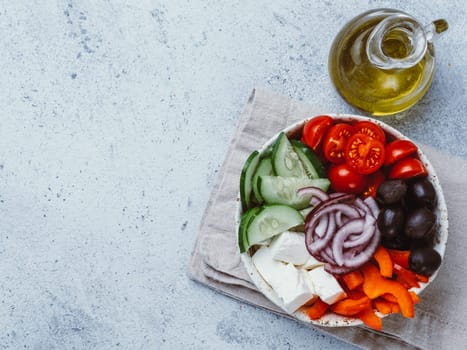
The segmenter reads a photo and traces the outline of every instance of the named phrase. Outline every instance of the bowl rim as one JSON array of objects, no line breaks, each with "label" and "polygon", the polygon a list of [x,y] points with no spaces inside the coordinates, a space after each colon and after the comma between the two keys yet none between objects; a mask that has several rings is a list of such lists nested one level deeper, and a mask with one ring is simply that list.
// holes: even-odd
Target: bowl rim
[{"label": "bowl rim", "polygon": [[[353,114],[343,113],[327,113],[312,116],[298,121],[290,125],[279,131],[264,143],[258,150],[261,156],[266,149],[274,143],[280,133],[284,132],[289,136],[301,130],[306,122],[316,117],[323,115],[329,116],[340,122],[347,122],[370,121],[378,125],[389,135],[395,139],[409,140],[417,145],[419,158],[425,166],[428,172],[428,178],[433,185],[437,196],[437,205],[435,209],[438,227],[437,240],[434,248],[441,256],[443,261],[448,237],[448,215],[446,203],[440,182],[435,170],[431,163],[418,144],[403,134],[393,127],[378,119]],[[311,320],[303,311],[298,310],[290,314],[286,309],[280,298],[268,283],[261,276],[253,263],[252,258],[247,251],[240,254],[241,260],[246,270],[252,281],[262,294],[287,314],[303,322],[322,326],[333,327],[344,327],[361,325],[362,321],[356,318],[343,316],[332,313],[328,313],[321,318],[316,320]],[[236,232],[238,232],[242,210],[240,195],[238,192],[237,196],[235,218],[235,224]],[[428,283],[421,283],[420,288],[411,288],[410,290],[419,294],[435,279],[441,267],[441,265],[430,277]],[[376,313],[381,317],[387,316],[380,313]],[[238,234],[237,237],[237,247],[238,245]]]}]

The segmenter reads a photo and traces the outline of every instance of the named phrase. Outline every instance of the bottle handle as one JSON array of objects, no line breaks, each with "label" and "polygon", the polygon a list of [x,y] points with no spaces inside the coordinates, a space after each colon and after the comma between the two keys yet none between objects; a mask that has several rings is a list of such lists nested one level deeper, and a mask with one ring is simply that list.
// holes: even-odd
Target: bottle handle
[{"label": "bottle handle", "polygon": [[442,33],[448,29],[448,24],[446,20],[442,19],[438,19],[430,23],[424,27],[425,33],[426,33],[426,37],[429,42],[433,42],[435,38],[436,38]]}]

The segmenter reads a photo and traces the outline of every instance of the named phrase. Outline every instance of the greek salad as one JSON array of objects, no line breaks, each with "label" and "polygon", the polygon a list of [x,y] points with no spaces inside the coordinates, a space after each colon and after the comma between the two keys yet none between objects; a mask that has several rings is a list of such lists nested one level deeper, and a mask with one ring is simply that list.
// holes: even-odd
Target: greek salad
[{"label": "greek salad", "polygon": [[419,158],[417,146],[409,140],[397,139],[370,120],[351,120],[323,115],[310,118],[293,136],[282,132],[271,146],[262,152],[254,151],[246,160],[240,178],[240,196],[242,211],[238,232],[238,242],[240,253],[249,255],[257,271],[278,296],[287,313],[303,312],[312,320],[317,320],[329,313],[360,320],[373,329],[381,330],[384,315],[399,313],[408,318],[414,317],[414,306],[419,300],[416,290],[427,283],[440,266],[442,257],[435,248],[439,225],[436,213],[437,193],[428,176],[427,168]]}]

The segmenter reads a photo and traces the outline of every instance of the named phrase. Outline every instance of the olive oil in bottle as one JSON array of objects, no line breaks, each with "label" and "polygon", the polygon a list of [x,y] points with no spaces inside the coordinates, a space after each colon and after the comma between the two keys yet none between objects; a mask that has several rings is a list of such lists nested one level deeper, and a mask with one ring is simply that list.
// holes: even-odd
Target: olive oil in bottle
[{"label": "olive oil in bottle", "polygon": [[434,32],[444,31],[447,27],[447,23],[443,20],[433,22],[431,27],[423,27],[414,19],[408,15],[397,10],[381,9],[367,12],[357,17],[346,25],[337,36],[334,41],[329,56],[329,69],[331,78],[337,90],[348,103],[362,110],[377,116],[389,115],[400,112],[412,106],[425,94],[429,87],[433,77],[435,62],[434,49],[431,40]]}]

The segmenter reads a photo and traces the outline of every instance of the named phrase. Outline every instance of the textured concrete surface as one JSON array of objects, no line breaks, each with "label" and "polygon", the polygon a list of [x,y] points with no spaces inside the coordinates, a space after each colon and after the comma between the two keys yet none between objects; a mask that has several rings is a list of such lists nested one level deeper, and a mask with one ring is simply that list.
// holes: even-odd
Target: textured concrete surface
[{"label": "textured concrete surface", "polygon": [[388,7],[404,9],[424,22],[442,17],[448,20],[451,29],[437,42],[438,67],[432,89],[417,106],[401,116],[387,119],[390,123],[418,141],[435,146],[447,152],[467,159],[466,86],[466,4],[461,0],[431,2],[379,1],[227,1],[203,0],[127,1],[2,1],[0,7],[0,107],[0,324],[0,348],[11,349],[288,349],[317,348],[340,349],[349,346],[296,323],[236,302],[188,280],[186,268],[201,216],[236,125],[237,117],[253,87],[260,86],[336,112],[354,112],[333,90],[327,74],[327,55],[332,38],[346,21],[369,8]]}]

